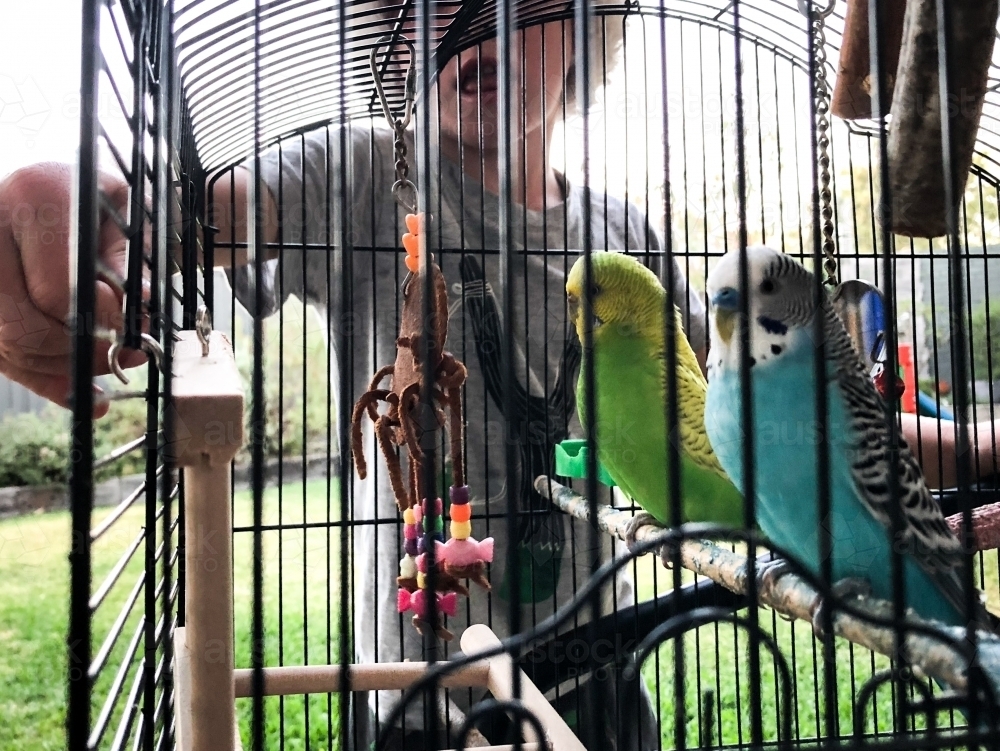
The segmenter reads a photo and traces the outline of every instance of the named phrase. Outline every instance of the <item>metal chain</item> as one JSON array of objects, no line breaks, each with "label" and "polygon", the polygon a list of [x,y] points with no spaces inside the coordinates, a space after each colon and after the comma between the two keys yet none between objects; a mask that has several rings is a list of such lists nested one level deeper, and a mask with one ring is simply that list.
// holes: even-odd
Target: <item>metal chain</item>
[{"label": "metal chain", "polygon": [[408,178],[407,150],[404,138],[406,129],[411,121],[414,104],[416,83],[415,56],[415,48],[409,40],[399,36],[398,41],[407,47],[409,54],[409,64],[405,78],[404,105],[402,116],[395,116],[387,100],[376,60],[378,51],[382,45],[391,42],[393,37],[385,36],[377,41],[370,53],[370,66],[375,88],[383,109],[384,116],[394,131],[394,149],[396,181],[392,187],[392,193],[396,201],[411,213],[417,213],[417,188]]},{"label": "metal chain", "polygon": [[833,212],[829,146],[830,142],[830,117],[831,98],[827,73],[827,56],[825,32],[825,20],[833,10],[836,0],[831,0],[825,8],[816,7],[810,0],[799,0],[799,9],[811,24],[814,42],[815,106],[819,175],[820,216],[822,235],[822,250],[825,257],[823,264],[824,284],[829,287],[835,287],[838,283],[838,260],[836,254],[835,229],[833,222]]}]

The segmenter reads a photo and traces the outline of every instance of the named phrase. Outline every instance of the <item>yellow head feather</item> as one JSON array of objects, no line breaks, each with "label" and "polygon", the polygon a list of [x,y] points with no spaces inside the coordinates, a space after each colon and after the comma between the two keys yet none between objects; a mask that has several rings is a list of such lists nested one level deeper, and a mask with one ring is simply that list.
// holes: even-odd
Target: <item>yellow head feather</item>
[{"label": "yellow head feather", "polygon": [[[651,356],[663,355],[666,335],[664,312],[666,293],[655,274],[634,258],[619,253],[603,252],[592,255],[592,312],[600,323],[593,332],[595,347],[599,351],[602,337],[635,335],[643,337],[651,343]],[[705,432],[703,420],[705,399],[707,385],[693,350],[683,330],[680,312],[675,305],[678,404],[681,418],[680,430],[682,447],[688,456],[700,466],[724,476],[723,471],[712,451]],[[574,265],[567,279],[566,289],[570,304],[572,319],[582,342],[585,324],[582,307],[584,288],[584,259],[580,258]]]},{"label": "yellow head feather", "polygon": [[[599,325],[594,331],[596,337],[606,324],[619,335],[637,335],[662,340],[664,335],[663,314],[666,293],[655,274],[634,258],[615,252],[598,252],[591,255],[592,313]],[[583,308],[585,278],[585,260],[582,256],[576,262],[568,275],[566,289],[570,307],[571,318],[582,341],[586,323]]]}]

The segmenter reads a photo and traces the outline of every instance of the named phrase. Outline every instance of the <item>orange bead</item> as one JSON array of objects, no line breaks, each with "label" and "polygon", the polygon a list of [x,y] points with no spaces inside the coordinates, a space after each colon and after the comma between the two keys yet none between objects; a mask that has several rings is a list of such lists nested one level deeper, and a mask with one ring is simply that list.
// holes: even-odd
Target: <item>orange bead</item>
[{"label": "orange bead", "polygon": [[419,261],[417,257],[408,255],[405,259],[405,263],[408,270],[412,273],[416,274],[419,270]]},{"label": "orange bead", "polygon": [[409,232],[415,235],[420,235],[420,223],[421,215],[407,214],[405,218],[405,223]]},{"label": "orange bead", "polygon": [[450,507],[450,516],[452,521],[459,522],[466,522],[471,520],[471,509],[470,504],[452,504]]},{"label": "orange bead", "polygon": [[419,241],[416,235],[407,233],[402,236],[402,244],[408,255],[413,256],[417,256],[419,252]]}]

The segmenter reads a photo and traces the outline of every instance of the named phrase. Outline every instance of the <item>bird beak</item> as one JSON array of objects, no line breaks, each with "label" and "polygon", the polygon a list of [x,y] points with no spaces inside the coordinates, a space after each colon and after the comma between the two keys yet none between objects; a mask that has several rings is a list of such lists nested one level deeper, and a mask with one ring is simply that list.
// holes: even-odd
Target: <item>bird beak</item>
[{"label": "bird beak", "polygon": [[710,302],[717,310],[735,313],[739,311],[740,305],[740,296],[739,291],[732,287],[724,287],[714,294]]},{"label": "bird beak", "polygon": [[738,290],[731,287],[724,287],[713,295],[711,299],[711,304],[714,310],[717,329],[722,340],[727,346],[730,342],[735,330],[736,317],[740,307],[740,296]]}]

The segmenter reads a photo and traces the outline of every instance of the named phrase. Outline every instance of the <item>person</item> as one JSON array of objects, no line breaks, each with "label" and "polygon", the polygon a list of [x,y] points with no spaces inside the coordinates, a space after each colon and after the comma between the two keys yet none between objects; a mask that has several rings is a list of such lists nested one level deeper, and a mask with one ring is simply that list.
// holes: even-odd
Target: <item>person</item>
[{"label": "person", "polygon": [[[448,346],[469,368],[465,406],[468,480],[474,513],[474,537],[496,537],[497,551],[491,571],[493,593],[474,591],[449,628],[459,636],[469,623],[488,623],[501,637],[510,634],[507,614],[511,592],[506,551],[515,545],[521,572],[521,623],[538,622],[566,603],[588,576],[587,527],[556,513],[530,487],[535,472],[548,469],[553,442],[583,433],[575,415],[572,377],[578,358],[565,317],[564,280],[575,250],[583,247],[585,202],[590,200],[591,232],[597,250],[629,250],[646,258],[664,277],[661,240],[634,206],[576,186],[552,166],[550,145],[556,124],[577,100],[571,23],[554,22],[520,31],[514,41],[512,135],[514,321],[503,321],[500,306],[497,91],[497,46],[490,40],[446,63],[433,94],[431,195],[425,197],[437,220],[436,257],[448,282],[451,323]],[[351,351],[336,353],[340,377],[349,378],[351,394],[360,395],[377,368],[394,361],[402,261],[399,247],[404,211],[394,203],[391,190],[395,178],[392,132],[366,123],[352,123],[308,133],[262,155],[260,176],[264,185],[262,228],[270,251],[266,279],[255,280],[240,244],[246,241],[250,170],[241,167],[215,185],[216,261],[229,267],[235,294],[251,312],[268,316],[292,293],[330,311],[350,310],[350,334]],[[70,308],[69,232],[71,169],[62,165],[40,164],[18,171],[0,183],[0,372],[61,405],[68,403],[71,344],[66,323]],[[421,639],[395,608],[395,581],[401,549],[400,521],[386,474],[375,459],[369,480],[353,482],[353,519],[368,522],[351,530],[357,612],[355,646],[359,662],[421,659]],[[346,232],[351,246],[351,300],[341,300],[331,267],[334,231],[327,221],[337,210],[332,178],[343,171],[348,181]],[[496,374],[501,371],[502,338],[485,320],[515,329],[515,389],[524,408],[515,430],[504,430]],[[590,706],[589,692],[600,691],[612,730],[621,709],[613,678],[573,682],[555,701],[566,717]],[[704,364],[704,308],[675,265],[675,298],[684,313],[685,330]],[[125,240],[112,220],[103,217],[99,253],[105,266],[123,275]],[[107,330],[121,329],[121,300],[113,285],[99,279],[95,321]],[[644,691],[631,748],[658,747],[656,713]],[[422,707],[413,706],[400,728],[389,728],[395,748],[421,747]],[[371,718],[383,718],[399,694],[387,692],[370,696],[370,716],[356,718],[359,747],[371,739]],[[609,20],[604,32],[590,35],[610,51],[591,55],[597,66],[615,61],[622,30]],[[505,538],[506,501],[515,493],[524,514],[515,540]],[[622,578],[605,598],[605,613],[634,601],[630,581]],[[502,456],[505,439],[518,447],[517,488],[509,492]],[[445,714],[454,728],[470,704],[462,692],[453,692]],[[102,175],[109,202],[123,210],[129,197],[126,187]],[[95,342],[96,374],[107,373],[107,342]],[[145,362],[145,354],[125,350],[120,360],[125,368]],[[417,183],[414,136],[406,134],[412,179]],[[267,292],[264,309],[255,311],[254,284],[260,282]],[[364,434],[369,456],[377,456],[369,423]],[[337,145],[342,134],[347,142],[346,163],[340,164]],[[96,416],[106,413],[108,402],[97,398]],[[595,86],[603,79],[599,70],[590,76]]]},{"label": "person", "polygon": [[[431,194],[423,197],[437,224],[435,256],[448,283],[451,318],[447,348],[463,360],[469,372],[465,393],[466,467],[473,514],[473,536],[497,540],[489,594],[475,589],[447,626],[459,639],[467,624],[486,623],[502,638],[510,634],[508,612],[515,597],[506,552],[514,546],[521,580],[519,608],[523,627],[539,622],[567,603],[589,575],[588,526],[565,517],[531,488],[535,475],[551,471],[553,443],[582,433],[576,414],[573,384],[580,354],[566,317],[564,277],[583,244],[587,201],[595,250],[629,250],[646,259],[664,277],[661,240],[636,207],[573,183],[553,167],[551,144],[557,122],[577,105],[572,22],[551,22],[518,32],[512,42],[512,154],[514,318],[504,321],[500,304],[498,54],[495,39],[459,54],[445,65],[428,100],[433,102]],[[331,312],[331,327],[350,325],[350,351],[336,353],[338,377],[349,379],[351,395],[360,396],[377,369],[394,361],[403,264],[400,242],[405,212],[394,202],[393,132],[366,122],[353,122],[312,131],[265,152],[260,160],[264,213],[261,221],[269,252],[265,279],[255,279],[245,251],[234,249],[247,240],[247,198],[254,178],[243,166],[215,185],[212,216],[217,229],[216,260],[228,268],[235,294],[251,313],[270,315],[291,293]],[[13,174],[0,187],[0,201],[17,207],[0,243],[0,288],[26,325],[6,323],[0,331],[0,371],[54,401],[67,405],[70,342],[63,325],[69,311],[68,214],[71,172],[61,166],[41,165]],[[421,638],[395,607],[402,524],[367,420],[363,437],[371,472],[364,482],[354,477],[352,545],[356,615],[354,645],[359,662],[422,659]],[[590,709],[592,692],[599,692],[612,735],[625,698],[615,688],[615,675],[583,676],[561,687],[555,704],[571,722]],[[333,275],[336,205],[333,174],[347,177],[345,228],[351,251],[350,301],[339,299],[340,285]],[[594,24],[591,79],[595,91],[619,54],[622,28],[610,20]],[[515,387],[522,410],[505,429],[497,373],[502,372],[502,327],[513,327]],[[675,263],[675,298],[682,309],[692,342],[705,342],[704,309]],[[630,748],[656,748],[659,743],[655,710],[643,686],[638,720],[627,743]],[[380,692],[369,697],[370,713],[357,712],[355,742],[368,748],[374,718],[384,719],[399,692]],[[389,729],[392,748],[422,748],[423,705],[409,706],[402,727]],[[107,267],[124,274],[124,239],[110,220],[102,224],[100,256]],[[97,316],[103,328],[121,329],[120,299],[112,285],[99,281]],[[631,580],[624,576],[603,596],[605,613],[634,602]],[[459,726],[470,696],[455,691],[443,710],[451,728]],[[505,513],[509,496],[516,495],[522,512],[516,537],[507,540]],[[503,457],[505,440],[517,444],[516,487],[508,489]],[[60,238],[37,235],[53,205],[60,207]],[[411,179],[420,186],[414,134],[406,134]],[[107,178],[111,203],[124,208],[128,192]],[[97,342],[95,361],[99,373],[106,372],[107,343]],[[138,365],[146,356],[125,351],[122,365]],[[256,283],[266,290],[264,309],[255,310]],[[611,542],[602,534],[602,560],[613,554]],[[441,487],[449,485],[450,466],[443,461]],[[336,414],[347,416],[352,404],[337,404]],[[348,145],[343,163],[337,145],[342,137]],[[29,341],[29,335],[47,326],[44,338]],[[339,310],[349,310],[350,321],[336,320]],[[99,398],[96,414],[107,411]]]},{"label": "person", "polygon": [[[486,623],[502,638],[512,633],[507,613],[515,593],[506,557],[514,547],[520,577],[520,621],[528,628],[567,603],[588,575],[587,526],[565,518],[531,487],[536,475],[552,471],[553,444],[571,435],[580,436],[572,385],[579,354],[566,319],[565,275],[584,242],[585,201],[590,201],[591,233],[597,249],[632,250],[658,265],[663,245],[635,207],[572,183],[552,166],[551,142],[564,108],[576,106],[572,22],[553,22],[519,31],[512,40],[512,70],[511,155],[514,318],[506,321],[501,310],[498,84],[497,42],[491,39],[447,62],[432,93],[430,194],[422,196],[437,229],[429,245],[448,283],[450,321],[447,348],[468,366],[464,406],[466,429],[465,461],[473,515],[473,537],[496,539],[490,594],[474,589],[447,626],[459,639],[467,624]],[[351,378],[350,394],[360,395],[378,368],[394,362],[403,267],[400,240],[406,211],[395,203],[391,189],[396,178],[392,131],[361,122],[310,132],[262,155],[260,177],[268,189],[269,218],[280,214],[280,231],[269,235],[281,246],[280,258],[269,262],[267,315],[293,293],[331,311],[350,310],[350,351],[336,353],[342,377]],[[374,474],[353,483],[354,520],[370,522],[352,530],[358,624],[354,647],[361,662],[421,659],[421,636],[395,611],[396,583],[402,551],[399,517],[368,419],[364,421],[364,445]],[[346,172],[352,299],[340,300],[340,285],[331,282],[330,214],[338,209],[330,175]],[[582,677],[580,690],[562,690],[557,703],[569,719],[590,708],[590,691],[600,691],[607,714],[607,730],[615,734],[621,701],[612,677]],[[505,425],[502,384],[504,326],[514,329],[515,423]],[[696,341],[704,341],[703,309],[676,266],[676,295]],[[643,688],[642,710],[628,747],[645,749],[658,747],[656,714]],[[390,730],[398,747],[423,747],[421,704],[409,707],[403,728]],[[230,270],[234,292],[249,310],[254,311],[254,271],[248,264]],[[593,61],[614,60],[621,36],[620,22],[615,33],[594,35]],[[631,580],[622,576],[605,596],[605,613],[634,601]],[[216,241],[223,246],[236,228],[227,226],[230,187],[224,179],[215,200],[225,206]],[[460,725],[470,698],[454,691],[444,711],[452,728]],[[383,719],[399,694],[379,691],[370,697],[371,717]],[[509,495],[516,494],[521,512],[517,537],[508,540],[505,517]],[[410,178],[419,187],[416,137],[409,131],[405,139]],[[510,479],[504,469],[504,442],[516,442],[518,461]],[[450,486],[451,467],[442,450],[439,487]],[[235,202],[244,201],[242,184],[251,174],[240,171]],[[602,541],[604,561],[612,554],[610,541]],[[362,746],[373,735],[359,728]],[[346,141],[346,155],[340,163],[340,140]],[[337,412],[345,415],[352,405],[337,404]],[[596,45],[609,45],[611,55],[603,55]]]}]

